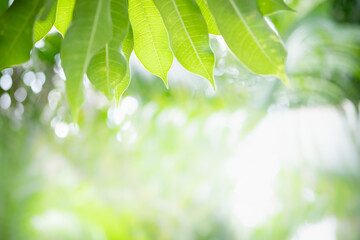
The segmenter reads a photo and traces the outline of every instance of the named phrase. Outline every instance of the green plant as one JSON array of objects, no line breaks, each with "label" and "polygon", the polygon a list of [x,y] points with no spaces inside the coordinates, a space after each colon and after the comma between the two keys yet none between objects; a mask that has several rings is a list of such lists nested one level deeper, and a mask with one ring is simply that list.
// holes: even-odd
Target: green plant
[{"label": "green plant", "polygon": [[287,83],[285,67],[286,51],[280,38],[265,20],[264,16],[273,14],[279,11],[291,9],[281,0],[195,0],[66,0],[16,0],[6,11],[7,1],[2,0],[0,7],[0,43],[0,70],[26,62],[29,58],[33,45],[47,34],[54,25],[64,37],[61,53],[62,66],[67,77],[66,86],[68,99],[72,112],[73,120],[77,120],[79,110],[83,102],[83,78],[85,73],[93,85],[110,99],[114,97],[118,100],[130,83],[129,60],[132,49],[148,71],[160,77],[167,85],[167,73],[172,65],[174,56],[186,69],[207,79],[215,86],[213,77],[214,55],[209,44],[209,34],[221,35],[235,56],[252,72],[263,75],[275,75]]}]

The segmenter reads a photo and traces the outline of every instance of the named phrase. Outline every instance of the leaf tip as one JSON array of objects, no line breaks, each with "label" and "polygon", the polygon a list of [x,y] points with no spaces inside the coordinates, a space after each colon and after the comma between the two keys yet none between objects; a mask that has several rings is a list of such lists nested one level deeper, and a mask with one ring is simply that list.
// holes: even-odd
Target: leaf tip
[{"label": "leaf tip", "polygon": [[277,74],[277,76],[281,81],[282,79],[282,81],[286,87],[290,87],[291,86],[288,76],[285,71],[286,70],[282,70],[281,72]]},{"label": "leaf tip", "polygon": [[73,123],[76,124],[78,123],[79,118],[79,114],[80,110],[77,108],[75,108],[71,107],[71,118]]},{"label": "leaf tip", "polygon": [[212,84],[211,85],[214,91],[216,91],[216,85],[214,81],[210,83]]},{"label": "leaf tip", "polygon": [[167,73],[165,73],[160,76],[160,77],[163,81],[167,89],[169,89],[167,75]]},{"label": "leaf tip", "polygon": [[116,108],[117,107],[119,107],[121,98],[122,95],[118,96],[114,96],[113,100],[114,100]]},{"label": "leaf tip", "polygon": [[216,85],[213,77],[209,78],[208,79],[214,91],[216,90]]}]

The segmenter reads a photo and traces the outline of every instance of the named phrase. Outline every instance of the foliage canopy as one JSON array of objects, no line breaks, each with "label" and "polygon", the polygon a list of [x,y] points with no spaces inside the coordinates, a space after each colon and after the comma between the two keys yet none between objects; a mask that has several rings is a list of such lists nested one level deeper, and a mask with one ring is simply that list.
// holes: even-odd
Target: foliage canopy
[{"label": "foliage canopy", "polygon": [[277,76],[287,84],[287,78],[285,68],[286,51],[279,36],[264,17],[285,10],[292,10],[281,0],[195,0],[54,0],[15,0],[8,8],[6,0],[2,0],[0,7],[0,55],[0,70],[26,62],[29,58],[33,45],[44,37],[54,26],[64,37],[60,56],[67,80],[66,85],[68,99],[72,112],[73,120],[77,120],[79,110],[84,100],[83,87],[83,78],[86,73],[95,88],[101,91],[110,99],[114,97],[117,102],[130,83],[129,58],[133,50],[141,62],[148,71],[158,76],[167,84],[167,74],[172,65],[175,56],[184,68],[207,79],[215,87],[213,72],[215,58],[209,43],[209,34],[221,35],[234,55],[251,71],[257,74]]}]

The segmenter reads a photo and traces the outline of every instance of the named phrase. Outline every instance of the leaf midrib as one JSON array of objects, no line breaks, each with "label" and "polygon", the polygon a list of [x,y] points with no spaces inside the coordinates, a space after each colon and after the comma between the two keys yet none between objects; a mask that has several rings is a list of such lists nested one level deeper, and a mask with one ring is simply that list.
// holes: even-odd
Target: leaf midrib
[{"label": "leaf midrib", "polygon": [[265,50],[258,41],[256,37],[252,31],[250,27],[246,22],[242,15],[241,11],[237,8],[237,6],[234,1],[235,0],[229,0],[230,3],[234,9],[236,13],[241,20],[255,42],[258,46],[265,56],[276,69],[277,66],[273,61],[268,55]]},{"label": "leaf midrib", "polygon": [[88,64],[88,58],[90,54],[90,50],[94,40],[96,30],[99,20],[99,16],[102,8],[98,6],[101,6],[104,0],[99,0],[97,6],[97,8],[94,21],[93,27],[91,31],[88,47],[86,53],[86,59],[87,63],[85,64],[84,65],[83,72],[85,72]]},{"label": "leaf midrib", "polygon": [[[104,0],[99,0],[97,6],[97,8],[94,20],[93,27],[91,31],[89,42],[86,53],[85,60],[86,61],[84,65],[83,64],[82,75],[81,84],[83,80],[83,75],[85,74],[89,59],[88,59],[90,54],[90,50],[93,43],[95,34],[99,19],[99,16],[102,8],[100,7]],[[80,88],[77,88],[77,96],[80,96],[80,94],[82,90],[81,86]]]},{"label": "leaf midrib", "polygon": [[190,36],[188,32],[184,22],[183,21],[181,14],[177,7],[175,0],[171,0],[171,1],[175,8],[176,12],[179,17],[181,24],[185,31],[191,45],[194,50],[195,53],[202,67],[205,71],[207,74],[209,79],[212,79],[212,77],[209,72],[208,72],[206,67],[204,65],[196,49],[195,45],[194,45]]},{"label": "leaf midrib", "polygon": [[109,66],[109,48],[107,43],[105,46],[105,56],[106,72],[107,83],[108,93],[110,97],[111,95],[110,78],[110,73],[109,75],[110,71]]}]

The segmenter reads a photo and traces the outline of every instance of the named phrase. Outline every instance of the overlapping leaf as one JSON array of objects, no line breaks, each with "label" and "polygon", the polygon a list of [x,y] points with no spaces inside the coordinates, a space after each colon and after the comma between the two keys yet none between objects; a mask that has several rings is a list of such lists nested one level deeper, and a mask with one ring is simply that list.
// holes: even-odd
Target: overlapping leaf
[{"label": "overlapping leaf", "polygon": [[210,83],[214,85],[213,75],[214,57],[209,45],[209,37],[206,23],[196,2],[192,0],[153,0],[160,13],[164,22],[170,38],[171,47],[177,59],[187,70],[204,77],[210,81]]},{"label": "overlapping leaf", "polygon": [[130,83],[131,79],[131,74],[130,67],[129,63],[131,54],[134,46],[133,35],[132,27],[130,25],[128,31],[123,43],[122,50],[125,56],[127,63],[127,70],[125,75],[121,82],[115,87],[115,99],[117,104],[125,91],[128,87]]},{"label": "overlapping leaf", "polygon": [[294,11],[282,0],[257,0],[260,10],[263,15],[271,15],[281,11]]},{"label": "overlapping leaf", "polygon": [[130,56],[134,48],[134,44],[133,33],[132,27],[133,26],[129,25],[129,28],[125,38],[123,42],[122,50],[126,58],[126,59],[130,59]]},{"label": "overlapping leaf", "polygon": [[83,101],[83,78],[91,58],[101,49],[104,48],[105,44],[112,38],[112,29],[110,7],[110,0],[77,0],[75,5],[73,21],[66,33],[63,43],[61,54],[62,65],[66,76],[66,87],[68,99],[72,112],[73,120],[76,121],[78,116],[79,109]]},{"label": "overlapping leaf", "polygon": [[37,15],[43,4],[43,0],[34,0],[30,1],[26,0],[16,0],[0,17],[0,70],[4,68],[26,62],[30,57],[30,52],[33,46],[33,28]]},{"label": "overlapping leaf", "polygon": [[73,11],[75,4],[75,0],[58,0],[57,8],[56,13],[56,19],[54,24],[58,31],[64,36],[69,25],[72,19]]},{"label": "overlapping leaf", "polygon": [[209,10],[207,5],[206,0],[196,0],[197,3],[201,10],[203,16],[207,24],[208,28],[210,34],[219,35],[219,32],[216,26],[215,20],[214,19]]},{"label": "overlapping leaf", "polygon": [[167,74],[173,62],[173,55],[170,49],[167,32],[160,15],[152,0],[129,0],[129,14],[134,36],[134,50],[136,55],[147,70],[163,79],[166,85],[167,83]]},{"label": "overlapping leaf", "polygon": [[128,14],[128,7],[127,0],[111,0],[111,13],[113,28],[113,36],[111,41],[105,45],[105,47],[101,50],[92,58],[87,71],[88,78],[95,87],[97,89],[101,91],[110,99],[115,95],[115,87],[120,84],[127,72],[127,62],[124,56],[121,52],[122,43],[128,31],[129,25]]},{"label": "overlapping leaf", "polygon": [[56,13],[57,1],[53,1],[49,12],[44,20],[40,19],[40,15],[39,18],[35,23],[34,30],[34,41],[35,43],[40,40],[50,31],[53,26],[55,21]]},{"label": "overlapping leaf", "polygon": [[279,37],[273,32],[264,19],[257,5],[257,2],[253,0],[207,0],[209,8],[213,15],[217,24],[219,30],[229,47],[242,63],[255,73],[266,75],[276,75],[287,84],[287,79],[285,71],[285,66],[286,51]]}]

